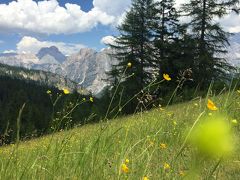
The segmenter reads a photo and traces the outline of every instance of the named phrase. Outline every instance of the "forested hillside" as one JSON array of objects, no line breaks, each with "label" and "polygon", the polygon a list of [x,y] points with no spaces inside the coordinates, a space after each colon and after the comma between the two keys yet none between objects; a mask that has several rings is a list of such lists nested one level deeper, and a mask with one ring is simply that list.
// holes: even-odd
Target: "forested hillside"
[{"label": "forested hillside", "polygon": [[[96,106],[98,99],[94,99],[94,103],[89,100],[90,96],[83,96],[76,92],[69,94],[63,91],[53,87],[49,87],[36,81],[26,81],[23,79],[19,79],[8,76],[1,75],[0,78],[0,131],[1,139],[0,144],[8,143],[15,141],[17,134],[17,120],[21,107],[26,104],[21,116],[20,137],[24,138],[28,138],[52,132],[56,130],[60,130],[62,128],[69,128],[77,124],[82,124],[89,120],[96,120],[100,116],[94,116],[89,119],[90,115],[100,111]],[[66,115],[67,117],[61,118]],[[67,123],[71,122],[71,124]]]}]

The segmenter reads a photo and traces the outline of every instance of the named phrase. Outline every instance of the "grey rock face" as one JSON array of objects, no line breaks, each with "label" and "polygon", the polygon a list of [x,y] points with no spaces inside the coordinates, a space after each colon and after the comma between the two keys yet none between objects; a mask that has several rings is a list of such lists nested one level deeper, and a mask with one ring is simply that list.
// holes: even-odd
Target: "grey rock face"
[{"label": "grey rock face", "polygon": [[107,79],[106,72],[110,70],[112,62],[113,63],[117,60],[112,59],[109,55],[112,51],[108,49],[106,49],[100,52],[97,52],[91,49],[85,48],[86,49],[81,49],[80,52],[69,57],[68,58],[63,64],[63,69],[65,73],[64,75],[74,81],[86,88],[94,94],[97,94],[104,89],[104,88],[107,84],[106,79]]},{"label": "grey rock face", "polygon": [[80,86],[90,91],[94,94],[98,94],[106,87],[107,83],[105,80],[107,79],[106,72],[110,70],[112,62],[117,61],[113,59],[108,55],[111,53],[111,49],[106,49],[100,52],[96,52],[95,50],[87,48],[81,49],[79,52],[68,57],[62,62],[58,60],[56,55],[53,55],[48,51],[54,49],[54,52],[57,51],[54,47],[51,48],[45,48],[41,49],[37,55],[27,54],[22,54],[0,55],[0,63],[5,64],[12,66],[23,67],[29,69],[42,70],[46,72],[50,72],[59,75],[77,83]]},{"label": "grey rock face", "polygon": [[62,63],[66,60],[66,56],[62,53],[61,53],[57,47],[53,46],[49,47],[41,48],[37,55],[36,55],[42,62],[42,58],[44,58],[44,56],[46,60],[46,57],[45,56],[47,55],[52,57],[57,61],[60,63]]}]

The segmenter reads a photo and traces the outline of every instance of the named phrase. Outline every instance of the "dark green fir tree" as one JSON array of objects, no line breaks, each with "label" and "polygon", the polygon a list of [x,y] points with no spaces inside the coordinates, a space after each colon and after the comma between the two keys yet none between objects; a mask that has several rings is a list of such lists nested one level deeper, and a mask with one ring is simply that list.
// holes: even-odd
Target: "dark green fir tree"
[{"label": "dark green fir tree", "polygon": [[195,40],[196,44],[195,55],[193,60],[195,65],[194,78],[195,82],[199,84],[201,88],[207,87],[212,80],[219,80],[225,77],[225,73],[229,71],[231,67],[226,61],[223,57],[223,54],[227,52],[226,48],[229,44],[228,38],[230,34],[228,32],[224,31],[220,24],[215,19],[220,19],[232,11],[232,10],[237,11],[235,7],[239,2],[239,0],[190,0],[189,3],[183,4],[182,9],[183,12],[186,17],[190,17],[189,28],[190,33]]},{"label": "dark green fir tree", "polygon": [[[148,70],[152,68],[150,67],[157,66],[153,60],[153,50],[154,52],[153,43],[153,39],[154,35],[152,29],[154,20],[153,19],[155,15],[154,12],[155,4],[153,0],[133,0],[132,5],[130,9],[126,14],[125,18],[121,25],[118,28],[120,35],[116,38],[115,43],[110,45],[114,52],[113,55],[117,60],[117,63],[111,68],[113,69],[109,74],[109,79],[112,79],[114,87],[112,87],[112,92],[118,91],[115,97],[116,98],[115,102],[122,103],[118,101],[124,102],[129,100],[141,91],[152,79],[152,73]],[[129,107],[125,108],[130,112],[134,111],[137,103],[137,98],[134,98],[128,105]],[[116,79],[120,82],[116,84]],[[116,94],[112,93],[113,97]]]}]

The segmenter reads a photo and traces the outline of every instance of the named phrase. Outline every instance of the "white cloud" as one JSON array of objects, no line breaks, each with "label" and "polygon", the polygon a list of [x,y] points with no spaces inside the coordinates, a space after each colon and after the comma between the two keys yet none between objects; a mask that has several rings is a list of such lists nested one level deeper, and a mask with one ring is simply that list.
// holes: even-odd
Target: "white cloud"
[{"label": "white cloud", "polygon": [[37,54],[39,50],[43,47],[45,47],[56,46],[60,51],[66,55],[71,55],[69,54],[77,53],[80,49],[85,47],[85,46],[81,44],[77,44],[60,42],[44,41],[40,41],[34,37],[26,36],[21,39],[21,40],[17,45],[17,52],[20,53],[28,53]]},{"label": "white cloud", "polygon": [[[17,0],[11,2],[8,4],[0,4],[0,31],[7,31],[15,33],[21,33],[26,34],[31,33],[54,34],[68,34],[85,32],[90,30],[95,27],[99,24],[108,25],[112,25],[114,26],[122,22],[125,12],[131,5],[131,0],[93,0],[93,8],[88,12],[83,11],[79,5],[75,4],[66,3],[64,7],[60,6],[57,0],[43,0],[36,2],[33,0]],[[178,4],[187,0],[178,0],[177,2]]]},{"label": "white cloud", "polygon": [[[232,33],[236,33],[240,32],[240,26],[238,22],[240,22],[240,15],[238,15],[235,13],[230,13],[230,14],[226,16],[219,20],[219,18],[215,18],[215,22],[219,22],[223,28],[227,31]],[[188,0],[176,0],[176,7],[179,8],[183,3],[187,3],[190,1]],[[181,21],[185,23],[189,22],[191,18],[189,17],[184,17],[180,19]]]},{"label": "white cloud", "polygon": [[96,7],[100,9],[101,11],[105,12],[110,15],[117,16],[121,16],[125,11],[131,4],[131,0],[93,0],[93,4],[95,8]]},{"label": "white cloud", "polygon": [[[83,11],[79,5],[75,4],[66,3],[63,7],[59,5],[58,0],[41,0],[37,2],[33,0],[18,0],[10,2],[9,4],[0,4],[0,31],[28,34],[34,33],[49,34],[68,34],[85,32],[90,30],[95,27],[99,24],[107,25],[111,25],[115,26],[123,21],[125,12],[131,5],[131,0],[93,0],[93,8],[88,12]],[[240,28],[237,22],[240,22],[240,17],[236,15],[231,15],[231,17],[228,17],[221,21],[224,27],[233,32],[239,32]],[[180,8],[180,4],[188,2],[190,0],[176,0],[176,6]]]},{"label": "white cloud", "polygon": [[60,6],[57,0],[44,0],[37,2],[30,0],[16,0],[18,1],[13,1],[8,4],[0,4],[0,29],[4,29],[12,31],[17,33],[21,31],[26,32],[30,32],[48,34],[66,34],[84,32],[89,31],[100,23],[104,25],[109,25],[115,21],[115,17],[108,14],[97,7],[92,8],[89,12],[82,11],[79,5],[67,3],[64,8]]},{"label": "white cloud", "polygon": [[115,37],[111,36],[106,36],[101,39],[101,43],[106,45],[110,44],[114,44],[115,43],[114,40],[115,42]]},{"label": "white cloud", "polygon": [[16,51],[14,50],[6,50],[2,53],[6,53],[4,54],[9,53],[16,53]]},{"label": "white cloud", "polygon": [[221,25],[228,31],[232,33],[236,33],[240,32],[240,24],[237,22],[240,22],[240,15],[237,15],[236,13],[232,13],[228,15],[227,16],[220,20]]}]

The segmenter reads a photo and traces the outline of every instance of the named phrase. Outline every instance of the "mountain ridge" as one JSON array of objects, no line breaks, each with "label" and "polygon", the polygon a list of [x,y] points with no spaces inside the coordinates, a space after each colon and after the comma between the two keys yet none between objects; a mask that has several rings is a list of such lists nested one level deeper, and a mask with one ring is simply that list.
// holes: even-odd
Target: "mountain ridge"
[{"label": "mountain ridge", "polygon": [[[109,55],[114,53],[110,48],[106,48],[98,52],[96,50],[89,48],[84,48],[80,49],[77,53],[67,56],[60,52],[58,48],[54,46],[50,47],[45,47],[39,50],[39,51],[36,55],[32,54],[22,54],[12,53],[0,54],[0,63],[5,64],[12,66],[25,67],[23,68],[31,69],[40,70],[53,73],[69,79],[74,82],[91,92],[95,95],[100,94],[103,89],[109,84],[105,81],[107,78],[106,72],[111,71],[111,64],[116,64],[117,60]],[[235,66],[240,66],[240,33],[238,33],[230,37],[229,41],[231,46],[226,49],[230,52],[223,56],[228,60],[228,62]]]},{"label": "mountain ridge", "polygon": [[[105,49],[100,52],[98,52],[90,48],[83,48],[77,53],[73,54],[69,56],[62,62],[57,59],[58,55],[60,51],[55,47],[51,46],[53,47],[43,48],[35,55],[33,54],[15,54],[4,56],[5,55],[0,56],[0,63],[5,64],[12,66],[23,67],[29,69],[40,70],[53,73],[69,79],[75,82],[80,86],[90,91],[95,95],[99,94],[107,86],[107,82],[102,80],[107,78],[106,72],[110,70],[111,64],[115,61],[107,54],[111,54],[113,52],[109,49]],[[58,53],[55,56],[53,52]]]},{"label": "mountain ridge", "polygon": [[9,76],[16,79],[28,81],[34,81],[47,86],[52,87],[59,88],[57,89],[61,90],[65,88],[71,91],[76,91],[82,94],[89,94],[86,90],[76,83],[72,81],[71,80],[54,73],[48,72],[41,70],[30,70],[23,67],[15,67],[3,64],[0,64],[0,76]]}]

